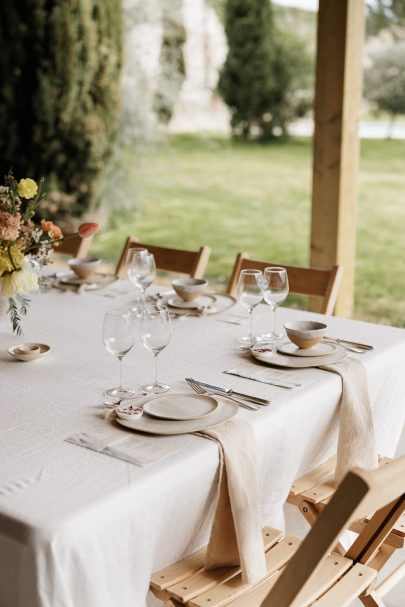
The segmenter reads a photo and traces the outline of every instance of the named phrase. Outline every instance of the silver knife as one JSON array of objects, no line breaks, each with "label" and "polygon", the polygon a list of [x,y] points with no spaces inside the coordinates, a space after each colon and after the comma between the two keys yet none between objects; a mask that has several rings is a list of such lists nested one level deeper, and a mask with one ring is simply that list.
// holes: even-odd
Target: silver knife
[{"label": "silver knife", "polygon": [[238,396],[254,403],[262,405],[266,405],[271,404],[269,400],[258,397],[230,389],[226,389],[222,387],[205,383],[197,380],[193,380],[197,383],[203,387],[209,389],[225,393],[231,396],[233,395]]},{"label": "silver knife", "polygon": [[324,339],[326,341],[331,341],[335,343],[340,344],[338,343],[346,344],[365,349],[366,350],[373,350],[374,348],[375,347],[369,345],[357,342],[347,340],[338,338],[329,337],[325,336]]}]

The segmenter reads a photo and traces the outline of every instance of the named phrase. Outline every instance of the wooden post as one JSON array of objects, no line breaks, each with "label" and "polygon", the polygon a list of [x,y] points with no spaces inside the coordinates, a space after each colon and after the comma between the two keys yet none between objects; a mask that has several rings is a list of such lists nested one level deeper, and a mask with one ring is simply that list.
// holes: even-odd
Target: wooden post
[{"label": "wooden post", "polygon": [[[335,313],[344,316],[351,316],[353,309],[355,254],[356,236],[356,207],[359,146],[357,133],[358,117],[362,94],[363,64],[363,51],[365,20],[365,0],[319,0],[315,104],[315,119],[313,176],[311,246],[310,260],[313,267],[328,268],[335,264],[344,265],[344,275]],[[316,303],[311,300],[310,308],[316,310]]]}]

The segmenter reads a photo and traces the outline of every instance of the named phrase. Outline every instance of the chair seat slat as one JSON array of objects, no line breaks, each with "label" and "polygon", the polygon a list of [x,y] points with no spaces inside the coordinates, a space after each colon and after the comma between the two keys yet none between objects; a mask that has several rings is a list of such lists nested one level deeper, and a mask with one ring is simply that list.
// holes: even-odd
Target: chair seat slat
[{"label": "chair seat slat", "polygon": [[319,599],[314,603],[314,607],[347,607],[365,590],[370,586],[371,582],[375,579],[377,572],[373,569],[364,565],[357,563],[330,589]]},{"label": "chair seat slat", "polygon": [[[151,589],[158,593],[191,577],[199,572],[203,572],[206,549],[204,546],[203,548],[178,562],[153,573],[151,580]],[[279,530],[268,527],[262,528],[262,534],[265,551],[269,550],[271,546],[281,540],[284,534]],[[241,570],[238,568],[231,568],[235,570],[234,575]]]},{"label": "chair seat slat", "polygon": [[[253,587],[242,583],[241,573],[221,584],[214,586],[208,591],[203,592],[191,600],[186,604],[192,607],[205,607],[208,605],[211,607],[221,607],[227,604],[234,599],[250,590]],[[285,565],[300,545],[300,540],[292,536],[288,536],[271,548],[266,554],[266,563],[267,575],[271,575]]]}]

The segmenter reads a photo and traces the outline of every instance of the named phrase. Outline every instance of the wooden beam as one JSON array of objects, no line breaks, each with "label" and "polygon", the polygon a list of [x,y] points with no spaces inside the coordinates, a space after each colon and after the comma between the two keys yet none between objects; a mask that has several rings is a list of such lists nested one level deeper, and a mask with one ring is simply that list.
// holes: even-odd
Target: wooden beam
[{"label": "wooden beam", "polygon": [[[351,316],[353,308],[356,231],[356,207],[359,146],[357,133],[358,117],[362,94],[364,30],[365,26],[365,0],[319,0],[316,75],[312,210],[311,247],[311,266],[325,268],[338,264],[344,265],[344,274],[335,312],[343,316]],[[316,304],[311,301],[311,309],[316,310]]]}]

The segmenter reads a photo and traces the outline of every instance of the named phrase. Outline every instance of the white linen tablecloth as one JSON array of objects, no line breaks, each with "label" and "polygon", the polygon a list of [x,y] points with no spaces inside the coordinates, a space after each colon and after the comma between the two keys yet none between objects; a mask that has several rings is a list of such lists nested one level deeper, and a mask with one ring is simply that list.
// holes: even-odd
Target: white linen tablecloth
[{"label": "white linen tablecloth", "polygon": [[[181,558],[208,542],[218,481],[218,449],[214,442],[193,435],[173,436],[174,454],[144,469],[64,441],[71,433],[90,432],[105,422],[99,406],[102,390],[117,384],[117,362],[105,350],[100,337],[104,310],[126,304],[127,294],[113,300],[95,292],[80,294],[53,291],[32,296],[31,308],[23,323],[24,339],[11,336],[7,318],[0,321],[0,380],[0,606],[8,607],[142,607],[160,604],[147,593],[151,572]],[[263,523],[281,528],[284,523],[283,506],[293,479],[330,456],[336,449],[341,377],[319,369],[294,370],[304,381],[303,387],[289,390],[223,374],[224,370],[251,360],[237,348],[235,337],[247,332],[247,321],[241,326],[218,322],[218,316],[174,319],[172,340],[159,359],[160,377],[177,392],[189,391],[183,379],[187,376],[271,398],[272,404],[255,413],[240,408],[237,417],[253,425],[258,448]],[[378,451],[390,457],[394,453],[404,421],[405,374],[402,369],[405,356],[405,330],[330,317],[327,334],[373,344],[376,350],[360,356],[367,371]],[[124,382],[133,387],[153,376],[152,355],[138,342],[124,360]],[[35,341],[49,344],[52,350],[42,358],[29,363],[15,362],[6,349],[23,341]],[[254,314],[254,327],[256,332],[270,329],[270,309],[262,305]],[[279,320],[325,317],[297,311],[280,309]]]}]

